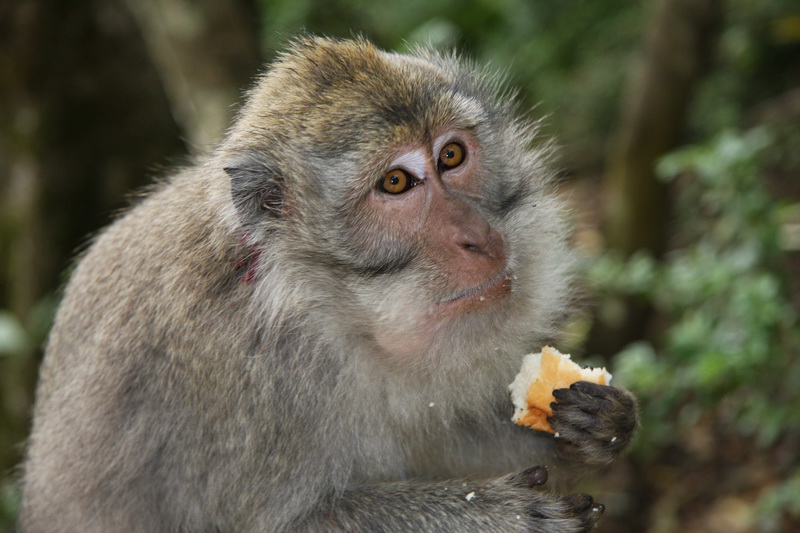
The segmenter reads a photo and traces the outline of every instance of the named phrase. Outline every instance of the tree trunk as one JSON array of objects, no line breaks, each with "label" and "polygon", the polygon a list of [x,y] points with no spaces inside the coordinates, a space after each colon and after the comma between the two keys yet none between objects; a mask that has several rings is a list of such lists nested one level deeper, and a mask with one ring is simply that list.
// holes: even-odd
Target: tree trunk
[{"label": "tree trunk", "polygon": [[175,119],[186,133],[188,144],[195,153],[202,153],[221,138],[232,117],[235,103],[239,100],[243,88],[253,79],[260,62],[257,44],[255,18],[247,15],[248,7],[244,2],[228,1],[221,2],[190,0],[126,0],[128,7],[135,17],[147,44],[151,58],[159,73],[170,100]]},{"label": "tree trunk", "polygon": [[658,254],[664,247],[664,230],[668,215],[665,187],[655,176],[655,165],[658,159],[678,145],[681,139],[688,107],[697,84],[706,70],[721,23],[721,0],[663,0],[655,13],[645,50],[642,67],[630,82],[619,132],[608,163],[605,184],[607,197],[606,228],[609,248],[628,256],[638,250],[646,250]]},{"label": "tree trunk", "polygon": [[[706,71],[722,21],[722,0],[662,0],[654,12],[641,66],[630,81],[619,131],[607,165],[604,187],[606,196],[605,231],[609,250],[627,257],[641,249],[656,255],[663,253],[669,212],[665,185],[658,180],[655,171],[656,161],[680,143],[690,102],[699,81]],[[631,342],[644,336],[651,311],[632,301],[622,302],[601,302],[599,315],[589,339],[588,349],[594,353],[614,354]],[[603,308],[616,307],[617,313],[603,315]]]}]

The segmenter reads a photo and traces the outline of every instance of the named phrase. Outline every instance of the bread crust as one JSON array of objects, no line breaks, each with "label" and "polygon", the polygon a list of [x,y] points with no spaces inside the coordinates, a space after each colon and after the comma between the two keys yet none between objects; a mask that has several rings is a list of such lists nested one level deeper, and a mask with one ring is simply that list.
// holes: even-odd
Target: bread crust
[{"label": "bread crust", "polygon": [[556,433],[547,420],[553,413],[551,403],[556,401],[553,395],[554,390],[568,387],[578,381],[587,381],[602,385],[610,385],[611,375],[605,368],[582,367],[571,360],[570,354],[563,354],[549,346],[544,346],[541,352],[525,356],[521,370],[509,387],[515,407],[512,422],[537,430]]}]

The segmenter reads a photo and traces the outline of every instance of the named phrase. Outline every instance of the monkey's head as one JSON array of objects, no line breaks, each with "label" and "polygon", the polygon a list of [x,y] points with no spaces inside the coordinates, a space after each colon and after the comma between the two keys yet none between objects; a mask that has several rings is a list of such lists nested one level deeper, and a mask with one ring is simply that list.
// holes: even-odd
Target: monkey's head
[{"label": "monkey's head", "polygon": [[345,306],[352,321],[339,327],[375,342],[386,354],[404,359],[463,351],[493,356],[496,350],[517,350],[549,333],[565,299],[567,264],[559,205],[547,191],[549,178],[541,149],[533,149],[535,126],[514,117],[509,97],[498,92],[498,82],[452,56],[426,52],[414,57],[380,51],[364,40],[307,39],[298,41],[259,79],[230,134],[215,156],[230,177],[237,229],[261,250],[259,282],[268,294],[272,277],[303,280],[306,295],[309,305]]}]

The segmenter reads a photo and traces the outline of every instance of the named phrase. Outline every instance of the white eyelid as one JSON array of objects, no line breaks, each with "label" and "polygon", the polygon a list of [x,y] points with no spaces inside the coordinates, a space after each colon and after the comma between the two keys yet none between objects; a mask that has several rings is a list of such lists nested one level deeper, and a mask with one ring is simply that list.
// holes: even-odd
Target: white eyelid
[{"label": "white eyelid", "polygon": [[438,159],[438,156],[443,147],[452,142],[457,142],[462,143],[459,141],[455,141],[452,132],[449,132],[446,134],[438,137],[434,139],[432,147],[433,149],[433,153]]},{"label": "white eyelid", "polygon": [[422,149],[405,153],[392,161],[391,168],[402,168],[408,171],[418,179],[423,180],[426,176],[426,170],[428,163],[428,161]]}]

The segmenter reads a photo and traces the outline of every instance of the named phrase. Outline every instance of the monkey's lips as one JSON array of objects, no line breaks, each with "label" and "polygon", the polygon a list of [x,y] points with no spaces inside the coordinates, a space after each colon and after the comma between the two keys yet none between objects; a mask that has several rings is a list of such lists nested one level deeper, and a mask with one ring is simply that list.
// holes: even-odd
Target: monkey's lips
[{"label": "monkey's lips", "polygon": [[480,285],[455,293],[440,301],[440,305],[444,310],[465,308],[486,304],[504,298],[512,291],[513,277],[511,273],[507,269],[503,269],[494,277],[488,281]]}]

